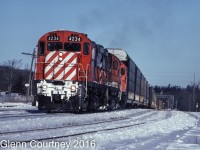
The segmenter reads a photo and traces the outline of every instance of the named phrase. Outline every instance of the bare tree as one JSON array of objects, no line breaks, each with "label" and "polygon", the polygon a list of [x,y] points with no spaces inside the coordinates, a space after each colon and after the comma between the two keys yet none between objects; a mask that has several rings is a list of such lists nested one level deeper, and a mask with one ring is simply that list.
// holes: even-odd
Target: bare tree
[{"label": "bare tree", "polygon": [[20,68],[22,64],[22,60],[20,59],[21,60],[11,59],[13,60],[8,60],[3,62],[3,66],[7,69],[5,70],[8,74],[7,78],[6,76],[8,83],[8,93],[11,93],[12,88],[13,84],[13,80],[16,69]]}]

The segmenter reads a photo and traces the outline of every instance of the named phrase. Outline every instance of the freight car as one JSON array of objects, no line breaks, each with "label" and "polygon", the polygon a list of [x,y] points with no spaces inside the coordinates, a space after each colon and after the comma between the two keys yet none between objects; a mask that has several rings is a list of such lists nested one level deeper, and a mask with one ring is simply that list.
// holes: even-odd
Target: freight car
[{"label": "freight car", "polygon": [[126,52],[121,49],[117,49],[105,48],[101,45],[97,44],[89,39],[86,34],[64,30],[57,30],[45,34],[39,39],[38,43],[37,56],[34,85],[35,85],[35,99],[38,103],[38,110],[44,109],[50,111],[54,110],[61,111],[74,111],[76,112],[83,111],[104,110],[128,107],[149,107],[149,84],[137,66]]}]

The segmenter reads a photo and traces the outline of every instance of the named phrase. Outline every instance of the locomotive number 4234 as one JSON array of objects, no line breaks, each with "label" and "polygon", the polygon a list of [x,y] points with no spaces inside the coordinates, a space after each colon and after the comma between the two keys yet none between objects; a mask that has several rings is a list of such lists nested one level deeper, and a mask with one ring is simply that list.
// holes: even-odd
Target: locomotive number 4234
[{"label": "locomotive number 4234", "polygon": [[82,39],[80,39],[82,38],[75,34],[73,35],[72,33],[72,35],[68,37],[68,41],[77,42],[81,42]]}]

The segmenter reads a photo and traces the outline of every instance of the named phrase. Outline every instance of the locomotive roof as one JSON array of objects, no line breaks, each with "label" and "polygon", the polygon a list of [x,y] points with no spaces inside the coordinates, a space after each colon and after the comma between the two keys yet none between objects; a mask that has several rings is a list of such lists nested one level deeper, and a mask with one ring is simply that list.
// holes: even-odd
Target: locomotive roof
[{"label": "locomotive roof", "polygon": [[62,29],[57,29],[59,30],[53,30],[44,34],[43,35],[41,38],[46,35],[47,35],[51,33],[58,32],[69,32],[77,34],[81,34],[87,37],[87,34],[79,32],[66,30]]},{"label": "locomotive roof", "polygon": [[105,48],[109,51],[107,52],[114,54],[117,58],[118,56],[118,60],[119,59],[122,61],[127,61],[129,56],[128,55],[126,51],[122,49],[116,48]]},{"label": "locomotive roof", "polygon": [[63,29],[59,29],[57,30],[53,30],[47,33],[47,34],[53,32],[71,32],[79,34],[82,34],[87,36],[87,34],[79,32],[73,31]]},{"label": "locomotive roof", "polygon": [[141,75],[145,78],[140,69],[139,68],[129,56],[125,50],[118,48],[105,48],[109,51],[108,52],[116,56],[116,58],[117,56],[119,60],[120,59],[122,61],[131,61],[135,64],[139,71]]}]

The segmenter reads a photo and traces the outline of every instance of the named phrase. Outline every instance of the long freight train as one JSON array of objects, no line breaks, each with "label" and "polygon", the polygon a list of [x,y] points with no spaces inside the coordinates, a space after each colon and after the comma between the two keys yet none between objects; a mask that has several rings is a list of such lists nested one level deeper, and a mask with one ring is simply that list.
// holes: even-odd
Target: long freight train
[{"label": "long freight train", "polygon": [[64,30],[57,30],[45,34],[39,39],[38,43],[37,58],[35,74],[35,99],[38,103],[38,109],[41,110],[43,109],[49,111],[73,111],[77,112],[82,111],[105,110],[109,110],[128,107],[155,107],[155,97],[152,88],[138,67],[130,57],[125,50],[113,48],[105,48],[102,46],[89,39],[86,34]]}]

